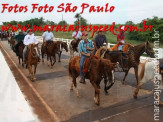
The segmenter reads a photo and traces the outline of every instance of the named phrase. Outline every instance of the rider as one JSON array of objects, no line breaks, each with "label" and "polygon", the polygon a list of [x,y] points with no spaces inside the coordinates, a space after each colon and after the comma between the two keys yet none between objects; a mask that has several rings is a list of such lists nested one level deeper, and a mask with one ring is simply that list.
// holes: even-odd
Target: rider
[{"label": "rider", "polygon": [[23,63],[25,63],[25,58],[27,51],[28,45],[31,44],[38,44],[38,41],[34,35],[31,29],[30,28],[27,32],[27,34],[24,39],[24,43],[25,47],[23,51]]},{"label": "rider", "polygon": [[72,42],[72,44],[73,48],[77,51],[78,42],[80,42],[82,34],[80,30],[81,29],[77,30],[77,28],[75,28],[75,30],[72,34],[72,38],[76,41]]},{"label": "rider", "polygon": [[53,40],[54,36],[52,32],[51,33],[50,28],[48,28],[48,31],[45,31],[42,36],[43,36],[43,42],[45,42],[46,48],[47,49],[48,44]]},{"label": "rider", "polygon": [[108,46],[108,41],[106,37],[103,32],[103,30],[99,30],[98,33],[98,34],[95,38],[94,43],[96,51],[101,47],[102,47],[105,42],[106,44],[106,49]]},{"label": "rider", "polygon": [[[10,31],[10,37],[14,37],[15,35],[14,29],[11,33]],[[20,32],[20,31],[19,30],[19,32]]]},{"label": "rider", "polygon": [[121,29],[120,33],[117,34],[117,42],[118,50],[121,50],[122,52],[123,46],[125,43],[125,37],[124,30],[124,26],[122,26]]},{"label": "rider", "polygon": [[82,72],[85,59],[90,56],[91,51],[95,50],[94,49],[94,47],[92,41],[88,39],[88,33],[86,32],[82,32],[82,39],[84,39],[80,41],[79,46],[80,51],[81,55],[80,64],[80,77],[81,75],[80,83],[85,83],[85,80],[83,72]]},{"label": "rider", "polygon": [[18,40],[17,41],[17,44],[14,46],[16,55],[18,56],[18,48],[21,43],[22,45],[25,35],[24,36],[23,31],[19,30],[19,34],[14,37],[14,39]]}]

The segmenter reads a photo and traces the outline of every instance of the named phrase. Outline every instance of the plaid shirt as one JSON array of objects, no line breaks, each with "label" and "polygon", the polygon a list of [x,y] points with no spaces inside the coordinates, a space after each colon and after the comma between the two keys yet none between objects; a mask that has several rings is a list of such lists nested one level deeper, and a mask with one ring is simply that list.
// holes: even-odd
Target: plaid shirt
[{"label": "plaid shirt", "polygon": [[91,40],[87,40],[87,43],[84,42],[84,40],[81,40],[79,44],[79,46],[80,52],[87,53],[85,54],[92,52],[89,50],[87,50],[87,47],[92,48],[94,48],[93,44]]}]

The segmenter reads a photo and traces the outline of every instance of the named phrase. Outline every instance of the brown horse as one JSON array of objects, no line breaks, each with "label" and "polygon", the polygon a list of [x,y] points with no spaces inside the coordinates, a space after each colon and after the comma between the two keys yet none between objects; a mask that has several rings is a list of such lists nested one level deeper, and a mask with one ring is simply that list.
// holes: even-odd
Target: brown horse
[{"label": "brown horse", "polygon": [[58,41],[56,42],[60,44],[58,44],[59,48],[56,48],[60,50],[57,51],[58,57],[59,57],[58,62],[61,62],[60,59],[63,48],[64,49],[65,49],[67,53],[68,51],[68,46],[66,42]]},{"label": "brown horse", "polygon": [[11,49],[14,49],[14,47],[16,43],[16,41],[13,36],[9,39],[8,38],[8,42],[10,45]]},{"label": "brown horse", "polygon": [[8,39],[9,35],[8,33],[1,33],[0,37],[1,35],[1,40],[5,39],[3,38]]},{"label": "brown horse", "polygon": [[[134,68],[136,80],[137,82],[137,86],[138,84],[138,66],[140,61],[140,57],[145,51],[150,57],[154,58],[154,52],[152,47],[150,43],[149,42],[149,41],[146,42],[133,47],[130,47],[128,52],[126,53],[121,52],[117,51],[118,52],[113,51],[115,52],[109,51],[109,50],[105,52],[104,57],[106,59],[112,60],[110,61],[113,62],[120,62],[123,60],[121,59],[124,54],[125,58],[127,56],[127,65],[126,69],[128,70],[125,70],[125,75],[122,82],[124,85],[126,77],[127,76],[130,69],[132,67]],[[120,65],[122,65],[121,62]]]},{"label": "brown horse", "polygon": [[[58,57],[58,62],[61,62],[60,58],[61,56],[62,50],[65,49],[67,53],[68,51],[68,46],[66,42],[58,41],[54,43],[54,44],[58,46],[56,49],[56,54],[57,52],[59,59]],[[47,54],[46,46],[46,42],[45,41],[42,45],[41,49],[42,57],[42,62],[44,62],[44,54]],[[47,46],[47,48],[48,48],[48,47]]]},{"label": "brown horse", "polygon": [[[35,73],[36,75],[36,71],[38,60],[38,54],[39,56],[38,52],[37,48],[38,50],[37,46],[39,45],[35,44],[30,44],[29,46],[28,44],[28,48],[27,55],[26,64],[28,68],[30,76],[30,78],[33,82],[34,81],[36,80]],[[32,67],[34,64],[34,70],[33,72]]]},{"label": "brown horse", "polygon": [[[101,104],[100,103],[100,89],[99,91],[98,87],[102,79],[105,78],[111,82],[111,85],[114,84],[114,76],[113,72],[115,65],[115,63],[111,63],[109,60],[97,58],[97,57],[92,56],[89,58],[87,58],[84,64],[84,67],[83,71],[85,74],[85,78],[90,80],[91,83],[95,90],[95,95],[94,100],[97,105]],[[72,79],[72,82],[70,90],[73,90],[73,84],[76,89],[77,87],[76,78],[79,76],[80,72],[80,57],[78,56],[74,56],[76,57],[71,58],[69,62],[69,74]],[[78,90],[77,91],[77,96],[80,97]],[[87,71],[84,70],[86,69],[85,67],[87,67]]]},{"label": "brown horse", "polygon": [[74,52],[78,52],[78,45],[81,40],[79,39],[77,40],[72,40],[69,46],[70,50],[70,56],[73,57],[74,57]]}]

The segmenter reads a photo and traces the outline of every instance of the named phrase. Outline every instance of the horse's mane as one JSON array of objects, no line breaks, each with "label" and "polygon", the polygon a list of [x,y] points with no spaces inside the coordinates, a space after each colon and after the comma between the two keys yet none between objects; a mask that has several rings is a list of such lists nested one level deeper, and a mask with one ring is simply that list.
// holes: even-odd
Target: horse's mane
[{"label": "horse's mane", "polygon": [[96,52],[95,56],[100,57],[101,57],[101,52],[102,50],[106,50],[106,48],[104,47],[100,47]]}]

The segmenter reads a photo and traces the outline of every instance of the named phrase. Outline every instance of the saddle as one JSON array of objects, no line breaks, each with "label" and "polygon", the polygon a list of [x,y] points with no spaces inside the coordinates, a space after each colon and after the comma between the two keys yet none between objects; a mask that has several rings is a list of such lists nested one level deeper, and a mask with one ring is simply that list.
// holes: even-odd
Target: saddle
[{"label": "saddle", "polygon": [[[126,53],[129,51],[129,47],[133,47],[131,44],[127,43],[123,45],[123,52]],[[114,51],[118,50],[118,44],[115,44],[112,48],[111,46],[111,50]]]}]

